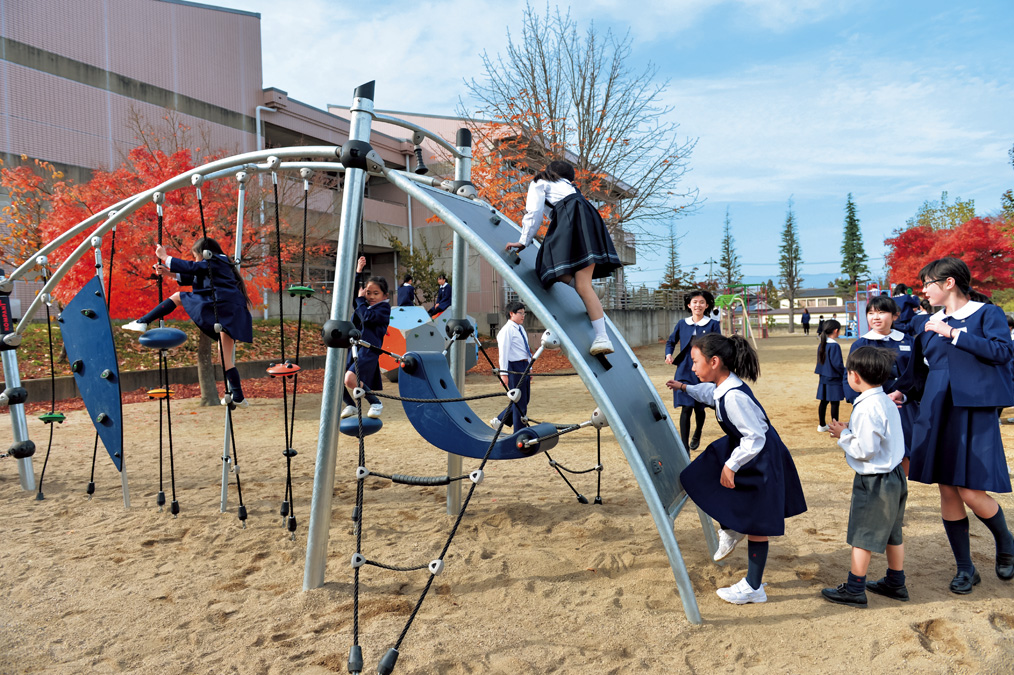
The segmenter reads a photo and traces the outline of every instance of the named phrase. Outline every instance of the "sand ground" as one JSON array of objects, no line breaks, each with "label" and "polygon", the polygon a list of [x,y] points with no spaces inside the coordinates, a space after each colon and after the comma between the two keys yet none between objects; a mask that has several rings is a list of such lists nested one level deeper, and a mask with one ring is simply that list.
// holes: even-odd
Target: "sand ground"
[{"label": "sand ground", "polygon": [[[999,581],[993,573],[993,541],[984,525],[971,519],[972,551],[984,581],[967,597],[947,592],[954,564],[941,526],[935,487],[912,484],[905,532],[910,603],[872,596],[866,611],[831,605],[820,598],[819,589],[844,581],[850,555],[844,540],[852,475],[832,439],[816,432],[815,339],[789,336],[761,342],[762,377],[754,390],[796,459],[810,510],[787,522],[787,535],[772,542],[766,575],[768,603],[734,607],[717,598],[714,589],[736,582],[746,573],[745,550],[738,550],[722,564],[710,562],[696,513],[691,506],[676,520],[676,532],[705,622],[697,627],[686,621],[666,555],[633,476],[610,432],[603,432],[602,505],[580,504],[543,457],[489,464],[446,558],[447,562],[404,640],[395,673],[846,672],[1008,673],[1014,671],[1014,583]],[[355,494],[356,441],[341,437],[325,586],[307,593],[302,590],[307,524],[319,415],[319,395],[301,395],[296,416],[293,474],[297,536],[292,542],[277,513],[286,485],[281,400],[258,400],[236,416],[243,496],[251,516],[244,530],[236,517],[237,494],[232,484],[229,513],[219,513],[223,412],[185,400],[174,403],[175,488],[182,511],[176,520],[154,505],[159,483],[157,405],[148,402],[124,408],[132,509],[123,510],[118,476],[104,453],[99,458],[94,499],[85,498],[94,435],[84,412],[73,412],[57,431],[40,501],[20,489],[14,460],[0,460],[0,673],[344,673],[354,623],[350,561],[355,546],[350,520]],[[444,489],[407,487],[370,479],[365,495],[364,549],[370,558],[396,565],[424,564],[438,556],[454,519],[446,514]],[[428,576],[425,572],[400,573],[367,566],[361,575],[360,636],[368,672],[397,640]],[[388,402],[382,431],[366,440],[367,465],[384,473],[445,474],[447,456],[420,441],[397,403]],[[576,378],[539,378],[534,388],[530,414],[562,422],[586,420],[595,405]],[[595,434],[591,431],[565,436],[551,456],[566,466],[583,469],[595,464]],[[665,380],[672,375],[660,345],[637,350],[666,402]],[[48,435],[33,416],[30,434],[41,446],[34,465],[39,476]],[[571,478],[589,501],[596,495],[595,473]],[[469,376],[468,394],[495,390],[492,377]],[[486,399],[472,405],[484,420],[494,415],[498,404]],[[722,433],[709,412],[705,444]],[[886,561],[875,555],[870,575],[882,575]],[[1014,427],[1004,426],[1003,436],[1014,450]],[[1014,498],[1002,494],[1000,503],[1014,515]],[[172,496],[166,467],[165,492]]]}]

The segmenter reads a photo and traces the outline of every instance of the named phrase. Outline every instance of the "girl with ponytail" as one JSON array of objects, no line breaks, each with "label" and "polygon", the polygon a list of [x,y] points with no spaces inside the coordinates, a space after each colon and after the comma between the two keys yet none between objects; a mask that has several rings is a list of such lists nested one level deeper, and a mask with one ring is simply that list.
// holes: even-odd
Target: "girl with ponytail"
[{"label": "girl with ponytail", "polygon": [[717,419],[726,436],[712,443],[680,474],[681,485],[695,504],[720,523],[719,547],[714,560],[726,558],[745,535],[748,539],[748,568],[746,577],[732,586],[718,589],[719,597],[733,604],[761,603],[767,600],[762,579],[768,552],[768,537],[784,535],[784,520],[807,510],[797,471],[789,453],[744,379],[754,381],[761,375],[757,353],[742,336],[725,337],[717,333],[710,333],[696,338],[692,346],[693,371],[702,383],[690,385],[674,380],[665,383],[669,389],[685,392],[698,401],[715,408]]},{"label": "girl with ponytail", "polygon": [[841,325],[837,320],[832,319],[824,322],[820,334],[820,343],[818,348],[817,363],[814,373],[820,375],[816,398],[820,401],[818,409],[818,432],[828,432],[830,428],[827,423],[826,414],[830,403],[832,420],[838,420],[840,403],[845,397],[843,383],[845,376],[845,367],[841,349],[834,339],[839,336]]},{"label": "girl with ponytail", "polygon": [[982,301],[983,296],[972,289],[970,271],[964,262],[955,258],[942,258],[928,263],[919,273],[927,300],[944,309],[930,316],[915,338],[911,360],[891,396],[899,403],[909,396],[920,400],[918,421],[913,428],[909,480],[938,485],[943,526],[956,561],[957,571],[949,587],[956,594],[969,594],[982,578],[972,562],[966,506],[990,530],[995,542],[995,573],[1003,581],[1014,579],[1014,540],[998,502],[986,492],[1011,493],[1012,487],[997,418],[997,409],[1014,405],[1014,385],[1010,376],[1014,349],[1002,309]]}]

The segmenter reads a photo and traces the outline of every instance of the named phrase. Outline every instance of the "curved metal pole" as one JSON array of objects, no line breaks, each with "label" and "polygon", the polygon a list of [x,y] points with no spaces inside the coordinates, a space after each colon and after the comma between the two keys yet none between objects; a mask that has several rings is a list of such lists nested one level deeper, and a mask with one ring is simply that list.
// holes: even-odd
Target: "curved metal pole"
[{"label": "curved metal pole", "polygon": [[463,156],[460,150],[439,136],[428,130],[413,123],[394,117],[378,113],[373,113],[373,119],[411,130],[417,135],[420,135],[431,140],[441,147],[449,152],[456,160],[462,158]]}]

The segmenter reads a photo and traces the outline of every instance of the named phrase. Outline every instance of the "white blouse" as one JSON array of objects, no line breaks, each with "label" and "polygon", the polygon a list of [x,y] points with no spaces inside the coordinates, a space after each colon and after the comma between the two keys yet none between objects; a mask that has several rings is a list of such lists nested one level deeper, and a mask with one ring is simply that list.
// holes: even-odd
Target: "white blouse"
[{"label": "white blouse", "polygon": [[530,186],[527,194],[525,207],[526,211],[522,221],[522,230],[520,242],[527,247],[531,243],[542,224],[545,205],[547,201],[554,205],[564,198],[576,192],[576,188],[567,179],[551,182],[540,179],[533,182]]}]

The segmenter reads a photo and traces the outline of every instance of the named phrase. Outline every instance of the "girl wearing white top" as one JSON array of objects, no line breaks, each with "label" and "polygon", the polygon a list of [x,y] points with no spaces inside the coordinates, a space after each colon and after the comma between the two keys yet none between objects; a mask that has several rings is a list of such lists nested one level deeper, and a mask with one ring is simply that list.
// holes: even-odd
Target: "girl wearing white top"
[{"label": "girl wearing white top", "polygon": [[590,350],[591,355],[610,353],[614,351],[606,331],[603,308],[592,284],[592,279],[608,277],[621,266],[608,231],[600,215],[573,184],[575,177],[574,167],[566,161],[554,160],[543,170],[536,174],[527,194],[521,241],[507,244],[505,248],[521,250],[530,244],[543,222],[544,209],[547,205],[552,212],[548,230],[537,255],[535,269],[544,286],[548,286],[557,281],[574,285],[588,312],[595,334]]}]

